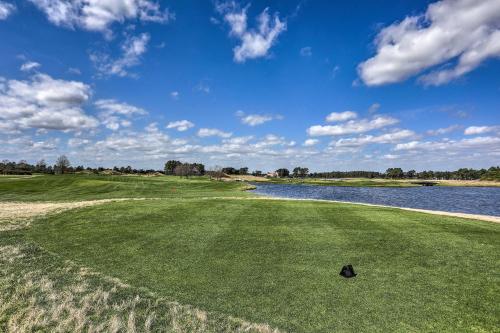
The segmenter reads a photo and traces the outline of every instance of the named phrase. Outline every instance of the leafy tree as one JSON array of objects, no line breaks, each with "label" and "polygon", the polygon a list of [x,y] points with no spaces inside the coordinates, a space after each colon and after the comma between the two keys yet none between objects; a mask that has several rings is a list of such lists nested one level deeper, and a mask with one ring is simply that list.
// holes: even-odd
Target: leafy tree
[{"label": "leafy tree", "polygon": [[238,171],[233,167],[225,167],[222,169],[223,173],[231,175],[238,174]]},{"label": "leafy tree", "polygon": [[416,171],[415,170],[411,170],[407,172],[406,175],[407,178],[415,178],[416,174]]},{"label": "leafy tree", "polygon": [[288,169],[284,168],[279,168],[281,169],[276,170],[276,172],[278,175],[278,177],[288,177],[290,173]]},{"label": "leafy tree", "polygon": [[176,167],[182,164],[180,161],[174,160],[170,160],[165,163],[164,171],[166,175],[173,175]]},{"label": "leafy tree", "polygon": [[192,164],[191,164],[193,172],[194,173],[198,173],[200,175],[204,175],[205,173],[205,168],[204,164],[198,163],[194,163]]},{"label": "leafy tree", "polygon": [[239,169],[238,173],[241,175],[247,175],[248,173],[248,169],[250,168],[246,167],[243,167]]},{"label": "leafy tree", "polygon": [[295,168],[294,168],[292,173],[293,175],[293,177],[300,177],[302,178],[307,176],[309,172],[309,168],[297,167]]},{"label": "leafy tree", "polygon": [[396,178],[398,179],[403,178],[404,174],[402,169],[400,168],[388,168],[386,172],[386,176],[390,178]]},{"label": "leafy tree", "polygon": [[58,157],[56,161],[55,168],[59,174],[64,174],[70,166],[70,162],[68,158],[64,155],[62,155]]}]

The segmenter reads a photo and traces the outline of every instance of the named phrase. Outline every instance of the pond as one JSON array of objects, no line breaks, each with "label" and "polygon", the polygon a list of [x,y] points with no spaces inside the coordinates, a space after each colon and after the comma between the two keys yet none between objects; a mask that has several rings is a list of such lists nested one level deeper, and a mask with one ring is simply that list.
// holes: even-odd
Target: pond
[{"label": "pond", "polygon": [[487,215],[500,216],[500,187],[451,187],[427,186],[402,188],[380,187],[352,187],[273,184],[254,183],[256,189],[252,192],[267,196],[285,198],[317,199],[364,203],[442,211]]}]

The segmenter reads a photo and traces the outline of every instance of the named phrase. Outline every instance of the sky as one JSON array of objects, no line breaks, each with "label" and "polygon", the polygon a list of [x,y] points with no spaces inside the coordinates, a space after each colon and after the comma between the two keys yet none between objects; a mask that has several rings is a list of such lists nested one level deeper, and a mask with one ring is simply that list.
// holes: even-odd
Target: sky
[{"label": "sky", "polygon": [[98,166],[126,166],[161,169],[168,159],[203,163],[208,167],[221,166],[248,167],[252,170],[270,171],[279,168],[307,167],[312,171],[353,170],[383,171],[390,167],[420,170],[454,170],[462,167],[485,168],[500,164],[500,0],[389,1],[320,1],[308,0],[236,2],[232,1],[78,0],[0,0],[0,159],[53,162],[60,154],[66,154],[73,165]]}]

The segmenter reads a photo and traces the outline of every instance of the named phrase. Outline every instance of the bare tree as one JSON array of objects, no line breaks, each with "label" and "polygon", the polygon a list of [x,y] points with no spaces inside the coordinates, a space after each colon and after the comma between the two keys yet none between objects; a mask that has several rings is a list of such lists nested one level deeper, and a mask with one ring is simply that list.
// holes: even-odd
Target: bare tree
[{"label": "bare tree", "polygon": [[182,163],[184,164],[177,165],[174,170],[174,174],[181,177],[181,178],[184,177],[188,178],[189,176],[193,174],[193,166],[188,163]]},{"label": "bare tree", "polygon": [[56,161],[56,167],[59,173],[64,174],[64,173],[70,166],[70,162],[68,158],[64,155],[62,155],[58,157]]}]

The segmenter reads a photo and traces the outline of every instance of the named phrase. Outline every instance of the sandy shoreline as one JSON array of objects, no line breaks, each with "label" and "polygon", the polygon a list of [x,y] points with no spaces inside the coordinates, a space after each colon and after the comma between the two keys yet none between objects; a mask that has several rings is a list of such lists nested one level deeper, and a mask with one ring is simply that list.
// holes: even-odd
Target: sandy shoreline
[{"label": "sandy shoreline", "polygon": [[418,212],[439,215],[455,217],[485,221],[489,222],[500,223],[500,217],[496,216],[464,213],[429,210],[412,208],[404,207],[383,205],[355,202],[341,201],[335,200],[313,199],[291,198],[281,197],[261,196],[256,197],[206,197],[200,198],[205,200],[212,199],[226,199],[249,200],[263,200],[304,201],[308,201],[330,203],[337,203],[359,205],[374,207],[387,208],[397,209]]}]

